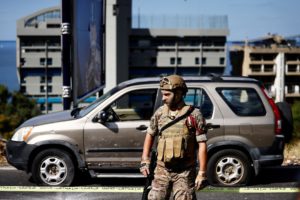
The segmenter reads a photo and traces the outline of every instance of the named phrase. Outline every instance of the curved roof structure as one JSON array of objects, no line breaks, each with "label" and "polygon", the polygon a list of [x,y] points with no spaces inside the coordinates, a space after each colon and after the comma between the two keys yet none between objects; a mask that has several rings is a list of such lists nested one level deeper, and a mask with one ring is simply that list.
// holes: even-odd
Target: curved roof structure
[{"label": "curved roof structure", "polygon": [[40,22],[44,22],[48,20],[57,19],[61,19],[60,8],[61,7],[50,7],[52,8],[48,8],[40,10],[34,13],[23,18],[25,25],[25,27],[30,26],[34,26],[38,23]]}]

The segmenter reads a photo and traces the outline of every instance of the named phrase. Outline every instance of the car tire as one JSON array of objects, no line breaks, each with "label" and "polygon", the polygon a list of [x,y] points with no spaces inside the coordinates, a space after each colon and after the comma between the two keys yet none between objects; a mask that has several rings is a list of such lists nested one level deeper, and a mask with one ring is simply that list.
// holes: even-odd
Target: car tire
[{"label": "car tire", "polygon": [[63,150],[59,149],[48,149],[44,150],[37,154],[33,161],[32,168],[32,177],[36,184],[46,186],[70,186],[74,180],[75,174],[74,164],[71,159],[71,157],[69,153]]},{"label": "car tire", "polygon": [[286,102],[278,102],[276,104],[280,112],[282,120],[282,131],[284,135],[285,139],[285,142],[289,142],[292,138],[293,130],[293,118],[292,111],[290,105]]},{"label": "car tire", "polygon": [[222,150],[215,153],[211,156],[208,162],[208,170],[207,175],[209,184],[215,186],[240,186],[247,185],[251,182],[253,170],[251,166],[251,163],[246,155],[242,152],[238,150],[232,149],[225,149],[227,150]]}]

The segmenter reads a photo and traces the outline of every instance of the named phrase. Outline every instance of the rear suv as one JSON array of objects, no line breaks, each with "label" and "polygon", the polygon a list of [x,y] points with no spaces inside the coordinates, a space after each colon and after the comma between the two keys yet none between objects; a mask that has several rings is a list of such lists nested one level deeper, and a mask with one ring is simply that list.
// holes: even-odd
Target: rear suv
[{"label": "rear suv", "polygon": [[[76,171],[83,170],[89,171],[92,177],[141,177],[138,171],[146,130],[149,125],[150,118],[155,110],[162,105],[161,96],[159,89],[159,78],[141,78],[127,81],[121,84],[102,96],[93,103],[86,107],[39,116],[24,122],[16,131],[7,144],[7,158],[9,163],[19,169],[31,173],[34,181],[40,185],[62,185],[67,186],[71,184],[75,178]],[[211,185],[234,186],[248,184],[253,175],[257,175],[262,167],[282,164],[285,138],[291,134],[291,129],[282,130],[282,119],[278,108],[259,81],[243,77],[208,77],[184,77],[188,87],[188,92],[185,98],[186,103],[200,108],[206,120],[210,125],[208,132],[208,178]],[[282,102],[284,110],[285,115],[290,115],[290,107]],[[284,120],[286,127],[293,122]]]}]

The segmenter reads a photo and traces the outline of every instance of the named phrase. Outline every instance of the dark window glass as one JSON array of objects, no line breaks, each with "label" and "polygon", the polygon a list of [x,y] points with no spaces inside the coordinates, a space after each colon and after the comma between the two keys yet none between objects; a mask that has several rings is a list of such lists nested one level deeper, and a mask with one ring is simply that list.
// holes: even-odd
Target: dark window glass
[{"label": "dark window glass", "polygon": [[267,113],[262,102],[260,98],[255,89],[251,88],[217,88],[217,91],[231,109],[236,115],[241,116],[263,116]]},{"label": "dark window glass", "polygon": [[152,116],[154,111],[154,107],[157,91],[156,89],[144,89],[142,90],[136,90],[125,94],[112,103],[107,109],[108,111],[111,110],[116,114],[119,119],[115,119],[117,118],[115,116],[111,116],[108,121],[117,121],[115,120],[124,121],[146,120],[150,120],[151,116]]},{"label": "dark window glass", "polygon": [[194,105],[195,107],[199,108],[204,118],[208,119],[212,117],[213,111],[213,104],[209,97],[205,91],[204,89],[196,88],[190,88],[188,91],[186,96],[184,100],[185,100],[186,104],[190,105]]},{"label": "dark window glass", "polygon": [[224,65],[225,63],[225,58],[221,57],[219,63],[221,64],[219,65]]},{"label": "dark window glass", "polygon": [[170,64],[173,65],[175,64],[175,59],[176,58],[172,57],[170,59]]}]

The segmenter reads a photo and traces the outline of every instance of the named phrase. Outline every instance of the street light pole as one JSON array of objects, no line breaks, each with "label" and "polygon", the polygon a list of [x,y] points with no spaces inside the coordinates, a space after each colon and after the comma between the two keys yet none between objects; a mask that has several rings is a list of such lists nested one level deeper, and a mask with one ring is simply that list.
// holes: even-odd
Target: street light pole
[{"label": "street light pole", "polygon": [[178,41],[176,41],[175,46],[175,55],[176,53],[175,58],[175,67],[174,74],[177,74],[178,62]]},{"label": "street light pole", "polygon": [[63,105],[63,109],[66,110],[70,109],[71,105],[71,99],[72,95],[71,86],[71,27],[71,12],[70,5],[71,7],[73,1],[71,0],[62,0],[61,3],[62,27],[61,25],[62,31],[61,39],[62,49],[62,72],[63,84],[62,89]]},{"label": "street light pole", "polygon": [[46,41],[45,48],[45,105],[46,113],[48,113],[48,41]]},{"label": "street light pole", "polygon": [[198,73],[200,73],[198,75],[200,76],[202,72],[202,63],[203,53],[203,49],[202,42],[200,42],[200,47],[199,48],[200,52],[199,65],[199,69]]}]

